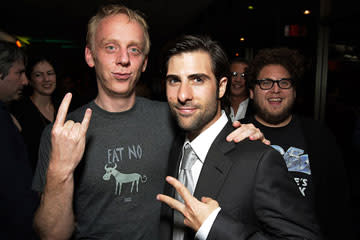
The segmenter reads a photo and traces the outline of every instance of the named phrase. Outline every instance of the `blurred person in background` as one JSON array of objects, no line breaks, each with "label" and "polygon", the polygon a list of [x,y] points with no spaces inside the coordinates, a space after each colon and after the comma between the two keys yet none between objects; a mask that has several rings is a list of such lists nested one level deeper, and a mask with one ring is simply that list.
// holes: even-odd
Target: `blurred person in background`
[{"label": "blurred person in background", "polygon": [[0,226],[0,239],[5,240],[36,239],[32,227],[32,221],[34,213],[38,200],[36,193],[31,191],[32,171],[27,156],[25,144],[13,117],[8,110],[8,104],[13,100],[19,99],[23,89],[28,83],[25,73],[25,69],[26,57],[23,51],[13,43],[0,41],[0,139],[0,150],[1,156],[0,158],[2,171],[0,175],[0,211],[1,215]]},{"label": "blurred person in background", "polygon": [[20,101],[16,101],[11,104],[11,112],[19,122],[24,140],[27,147],[31,164],[32,170],[35,171],[38,155],[38,149],[42,132],[46,125],[54,121],[57,107],[56,101],[53,96],[56,88],[56,72],[54,68],[54,65],[48,57],[44,56],[35,56],[29,59],[28,65],[26,69],[26,74],[29,80],[30,93],[28,96],[24,96]]},{"label": "blurred person in background", "polygon": [[249,63],[245,58],[236,57],[231,60],[230,68],[231,74],[230,98],[231,105],[229,115],[232,121],[240,120],[252,113],[251,107],[251,103],[249,97],[249,91],[246,86],[244,77],[245,73],[245,69],[247,68]]}]

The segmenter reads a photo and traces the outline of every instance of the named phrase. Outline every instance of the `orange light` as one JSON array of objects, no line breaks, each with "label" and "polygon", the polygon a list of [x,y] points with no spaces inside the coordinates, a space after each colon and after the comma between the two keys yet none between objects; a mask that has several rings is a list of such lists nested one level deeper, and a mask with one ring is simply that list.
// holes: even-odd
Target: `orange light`
[{"label": "orange light", "polygon": [[244,36],[243,38],[242,36],[240,39],[241,42],[244,42],[245,40]]},{"label": "orange light", "polygon": [[304,15],[308,15],[312,12],[310,10],[304,10]]},{"label": "orange light", "polygon": [[20,41],[18,40],[16,40],[16,44],[20,49],[22,46],[22,45]]},{"label": "orange light", "polygon": [[234,53],[236,54],[234,55],[238,57],[239,55],[239,53]]}]

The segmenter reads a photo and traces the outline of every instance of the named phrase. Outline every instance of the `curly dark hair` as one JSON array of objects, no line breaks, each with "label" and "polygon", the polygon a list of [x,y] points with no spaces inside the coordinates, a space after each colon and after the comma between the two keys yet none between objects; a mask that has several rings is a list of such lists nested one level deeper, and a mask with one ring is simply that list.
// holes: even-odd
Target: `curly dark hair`
[{"label": "curly dark hair", "polygon": [[296,50],[283,47],[281,48],[268,48],[260,50],[251,62],[246,70],[245,77],[247,86],[249,89],[253,89],[257,83],[258,77],[261,70],[266,66],[271,64],[280,65],[284,67],[288,71],[290,75],[293,80],[292,84],[295,89],[297,83],[303,76],[305,70],[304,61],[304,57]]}]

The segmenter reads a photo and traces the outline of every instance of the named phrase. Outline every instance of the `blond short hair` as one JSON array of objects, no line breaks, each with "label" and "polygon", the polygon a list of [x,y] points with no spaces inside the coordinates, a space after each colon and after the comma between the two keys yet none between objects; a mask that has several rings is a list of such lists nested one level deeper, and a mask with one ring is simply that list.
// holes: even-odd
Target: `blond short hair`
[{"label": "blond short hair", "polygon": [[115,15],[120,14],[124,14],[128,16],[130,21],[135,21],[139,23],[142,27],[144,32],[145,45],[143,50],[146,57],[150,50],[150,39],[148,31],[148,25],[145,20],[142,13],[136,10],[132,10],[122,5],[116,4],[110,4],[101,7],[95,15],[89,20],[88,25],[88,29],[86,39],[87,46],[93,51],[95,46],[95,33],[98,25],[100,21],[106,17]]}]

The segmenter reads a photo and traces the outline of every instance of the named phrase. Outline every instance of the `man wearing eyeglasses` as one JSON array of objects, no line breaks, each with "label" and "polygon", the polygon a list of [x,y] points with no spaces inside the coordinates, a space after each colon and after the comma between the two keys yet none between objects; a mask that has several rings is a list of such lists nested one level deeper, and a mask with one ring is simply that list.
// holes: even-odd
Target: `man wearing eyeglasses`
[{"label": "man wearing eyeglasses", "polygon": [[231,74],[230,99],[231,103],[230,109],[230,113],[229,115],[232,121],[239,120],[244,118],[252,113],[251,108],[251,104],[249,104],[249,92],[246,86],[244,77],[244,73],[249,64],[247,60],[239,57],[236,57],[231,60],[230,70]]},{"label": "man wearing eyeglasses", "polygon": [[241,122],[250,122],[260,129],[271,142],[272,146],[282,154],[289,171],[292,175],[299,189],[299,197],[307,199],[313,206],[325,239],[355,239],[351,232],[351,219],[348,207],[349,205],[348,184],[343,161],[334,137],[327,128],[317,121],[299,116],[292,112],[296,97],[296,86],[303,76],[304,68],[304,58],[297,51],[286,48],[262,49],[249,65],[245,76],[251,99],[253,100],[255,115],[245,119]]}]

